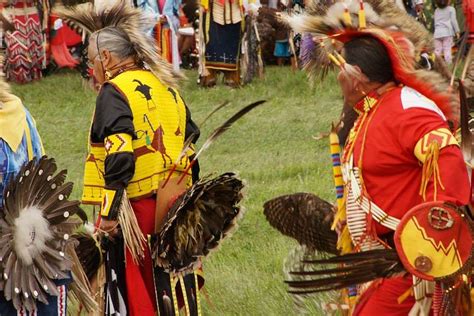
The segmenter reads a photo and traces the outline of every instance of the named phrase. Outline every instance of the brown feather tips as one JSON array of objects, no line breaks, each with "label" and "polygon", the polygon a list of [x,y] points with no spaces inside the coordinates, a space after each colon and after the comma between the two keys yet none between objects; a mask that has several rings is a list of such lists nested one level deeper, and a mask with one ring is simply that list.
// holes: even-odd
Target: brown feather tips
[{"label": "brown feather tips", "polygon": [[237,226],[237,221],[243,214],[243,209],[238,205],[243,197],[242,191],[244,187],[243,182],[233,173],[226,173],[212,179],[201,179],[185,192],[174,204],[169,211],[159,234],[153,236],[151,244],[153,259],[156,265],[162,267],[168,271],[177,272],[189,271],[195,269],[201,259],[217,248],[224,238],[228,237]]},{"label": "brown feather tips", "polygon": [[310,249],[334,254],[338,254],[337,245],[337,234],[330,229],[334,216],[333,205],[313,194],[309,193],[295,193],[274,198],[264,203],[264,214],[268,222],[275,228],[283,234],[297,240],[301,245],[305,245]]},{"label": "brown feather tips", "polygon": [[29,311],[35,310],[37,301],[48,303],[46,294],[58,295],[54,280],[69,278],[68,272],[71,267],[71,262],[65,247],[73,240],[69,237],[82,222],[72,217],[79,214],[82,218],[86,218],[85,214],[79,206],[80,201],[67,201],[72,190],[72,183],[65,183],[65,170],[55,174],[57,168],[54,160],[43,156],[39,161],[34,159],[23,166],[16,177],[6,186],[4,215],[0,220],[0,269],[4,283],[3,294],[7,301],[12,301],[16,309],[24,308]]},{"label": "brown feather tips", "polygon": [[296,275],[306,276],[307,278],[303,280],[291,281],[285,281],[289,286],[289,292],[293,294],[307,294],[341,289],[360,284],[372,281],[376,279],[389,277],[404,272],[403,266],[395,249],[380,249],[333,257],[328,259],[306,261],[305,263],[321,268],[316,270],[306,270],[291,272]]}]

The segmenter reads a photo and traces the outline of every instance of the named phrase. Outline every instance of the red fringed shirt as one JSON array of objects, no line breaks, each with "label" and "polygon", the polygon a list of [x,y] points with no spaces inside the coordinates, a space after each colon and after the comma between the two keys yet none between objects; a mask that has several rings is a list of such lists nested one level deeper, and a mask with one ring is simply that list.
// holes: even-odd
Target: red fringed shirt
[{"label": "red fringed shirt", "polygon": [[[423,165],[414,153],[415,147],[419,140],[429,133],[442,128],[449,129],[445,116],[433,102],[409,87],[396,87],[380,97],[377,105],[370,110],[369,116],[361,127],[360,132],[354,143],[354,163],[357,167],[361,163],[361,172],[367,193],[371,200],[391,216],[401,219],[405,213],[413,207],[424,202],[420,192]],[[465,163],[460,148],[455,145],[448,145],[440,150],[438,164],[440,171],[441,181],[444,186],[444,190],[438,186],[437,195],[437,200],[450,201],[460,205],[467,205],[470,199],[470,186]],[[433,201],[435,196],[432,177],[426,190],[426,201]],[[376,223],[376,231],[378,235],[388,233],[388,229]],[[365,132],[365,142],[362,158],[359,163],[364,136]],[[363,104],[358,104],[359,110]]]}]

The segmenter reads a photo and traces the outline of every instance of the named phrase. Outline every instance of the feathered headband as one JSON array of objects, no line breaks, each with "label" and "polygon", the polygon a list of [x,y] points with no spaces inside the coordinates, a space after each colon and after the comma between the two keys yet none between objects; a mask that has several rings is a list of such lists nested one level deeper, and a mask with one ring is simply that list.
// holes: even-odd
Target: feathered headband
[{"label": "feathered headband", "polygon": [[[400,83],[412,87],[435,102],[447,117],[454,122],[458,122],[457,115],[458,104],[453,96],[449,92],[449,84],[440,74],[416,68],[415,56],[425,49],[429,49],[431,41],[427,31],[420,30],[421,25],[406,14],[385,1],[383,5],[374,0],[374,6],[366,2],[353,0],[348,2],[339,2],[330,6],[319,4],[312,5],[306,14],[288,17],[288,22],[296,32],[305,34],[301,49],[302,66],[312,78],[325,76],[331,66],[335,65],[341,69],[350,73],[351,68],[339,53],[341,45],[357,37],[368,36],[375,38],[386,48],[392,64],[392,68],[395,78]],[[400,16],[395,18],[397,10]]]},{"label": "feathered headband", "polygon": [[132,7],[124,1],[120,1],[111,7],[94,7],[91,3],[81,4],[71,8],[60,8],[55,11],[60,17],[73,23],[81,27],[91,34],[100,30],[106,27],[115,27],[120,29],[128,35],[134,46],[137,56],[152,72],[165,85],[176,88],[182,75],[173,70],[172,66],[160,56],[155,45],[153,45],[153,39],[147,35],[145,30],[150,22],[140,9]]}]

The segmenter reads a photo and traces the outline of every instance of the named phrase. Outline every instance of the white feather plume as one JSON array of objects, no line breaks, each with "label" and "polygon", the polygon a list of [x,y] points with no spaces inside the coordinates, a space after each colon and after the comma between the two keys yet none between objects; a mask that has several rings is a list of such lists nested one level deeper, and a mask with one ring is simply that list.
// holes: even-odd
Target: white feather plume
[{"label": "white feather plume", "polygon": [[14,224],[15,224],[14,235],[14,245],[17,256],[25,265],[31,265],[35,257],[47,248],[46,242],[52,239],[52,234],[50,230],[48,221],[44,218],[41,210],[35,206],[31,206],[20,211],[19,217],[15,219]]}]

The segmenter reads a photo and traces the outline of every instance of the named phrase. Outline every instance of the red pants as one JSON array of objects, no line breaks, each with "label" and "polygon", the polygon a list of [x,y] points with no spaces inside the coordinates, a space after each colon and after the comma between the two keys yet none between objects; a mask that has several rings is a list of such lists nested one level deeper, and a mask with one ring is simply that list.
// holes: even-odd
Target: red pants
[{"label": "red pants", "polygon": [[363,294],[353,313],[354,316],[371,316],[375,315],[386,316],[406,316],[414,305],[415,301],[413,296],[408,296],[400,305],[397,300],[397,299],[405,293],[412,285],[412,276],[401,277],[384,279],[379,283],[372,286],[365,292]]},{"label": "red pants", "polygon": [[[156,313],[156,303],[154,287],[152,262],[149,249],[146,246],[144,261],[139,264],[135,264],[128,249],[126,251],[126,282],[127,290],[128,310],[130,316],[154,316]],[[154,233],[155,219],[155,206],[156,202],[155,198],[148,198],[131,203],[140,228],[142,232],[145,236]]]}]

